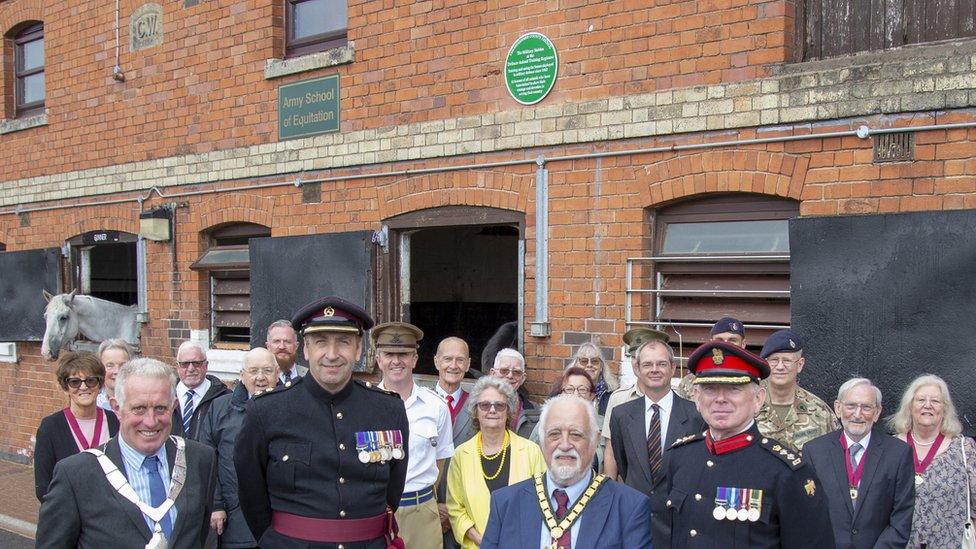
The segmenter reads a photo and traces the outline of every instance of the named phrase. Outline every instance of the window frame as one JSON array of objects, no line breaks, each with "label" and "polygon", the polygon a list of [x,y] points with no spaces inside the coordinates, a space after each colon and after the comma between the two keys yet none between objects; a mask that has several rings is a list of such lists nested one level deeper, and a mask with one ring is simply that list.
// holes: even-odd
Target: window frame
[{"label": "window frame", "polygon": [[[324,51],[346,45],[348,41],[348,11],[346,17],[346,22],[342,29],[322,33],[298,39],[294,38],[295,5],[313,1],[322,1],[327,3],[331,0],[284,0],[285,22],[285,58],[295,57]],[[332,0],[336,2],[345,0]]]},{"label": "window frame", "polygon": [[27,103],[22,102],[24,93],[23,83],[25,78],[38,74],[44,74],[46,65],[45,61],[38,67],[26,70],[22,69],[24,63],[23,54],[24,45],[41,40],[43,49],[44,33],[43,23],[34,23],[21,30],[13,37],[14,53],[13,75],[14,79],[14,111],[15,117],[26,117],[44,113],[46,98],[46,77],[44,93],[41,100]]}]

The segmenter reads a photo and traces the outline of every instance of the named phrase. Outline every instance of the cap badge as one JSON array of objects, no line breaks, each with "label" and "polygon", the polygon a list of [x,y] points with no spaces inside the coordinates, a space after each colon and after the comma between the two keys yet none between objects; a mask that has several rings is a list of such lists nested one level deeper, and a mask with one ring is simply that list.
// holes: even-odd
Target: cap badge
[{"label": "cap badge", "polygon": [[330,306],[327,306],[323,311],[323,316],[330,317],[334,316],[335,312],[334,308]]},{"label": "cap badge", "polygon": [[734,330],[738,330],[738,327],[736,323],[734,322],[730,324],[731,329]]},{"label": "cap badge", "polygon": [[790,347],[795,349],[796,348],[796,344],[793,339],[788,339]]},{"label": "cap badge", "polygon": [[400,333],[393,333],[391,336],[391,343],[397,344],[401,343]]},{"label": "cap badge", "polygon": [[724,360],[724,355],[720,349],[714,348],[716,349],[712,349],[713,360],[714,364],[719,365],[723,364]]}]

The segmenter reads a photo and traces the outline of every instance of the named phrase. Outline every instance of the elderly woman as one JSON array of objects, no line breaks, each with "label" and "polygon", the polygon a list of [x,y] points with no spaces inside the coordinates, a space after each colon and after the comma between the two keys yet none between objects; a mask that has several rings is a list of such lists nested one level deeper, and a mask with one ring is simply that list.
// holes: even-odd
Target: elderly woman
[{"label": "elderly woman", "polygon": [[[589,373],[582,368],[570,365],[553,384],[548,396],[550,399],[561,394],[576,395],[596,406],[596,385]],[[602,460],[606,439],[600,436],[599,445],[593,463],[594,471],[602,472]],[[540,427],[537,423],[529,438],[533,442],[541,445]]]},{"label": "elderly woman", "polygon": [[[976,507],[967,509],[967,481],[970,491],[976,491],[976,444],[970,439],[961,435],[962,427],[946,383],[936,375],[922,375],[914,380],[905,391],[898,410],[889,420],[889,425],[899,438],[909,444],[913,452],[915,471],[916,495],[912,528],[908,547],[933,549],[938,548],[959,547],[966,520],[976,515]],[[963,451],[965,451],[965,469],[963,463]]]},{"label": "elderly woman", "polygon": [[97,354],[105,370],[105,377],[104,386],[97,397],[97,405],[104,410],[112,411],[111,400],[114,396],[115,383],[118,372],[122,365],[129,361],[132,357],[133,353],[132,347],[123,339],[109,339],[102,342],[99,346]]},{"label": "elderly woman", "polygon": [[114,413],[105,411],[96,405],[96,399],[104,383],[105,370],[97,356],[89,351],[63,354],[56,373],[58,384],[67,395],[69,406],[44,418],[39,425],[36,435],[34,458],[35,491],[37,499],[41,502],[48,490],[56,463],[62,459],[88,449],[100,446],[116,435],[119,429],[119,423]]},{"label": "elderly woman", "polygon": [[610,394],[619,387],[619,381],[610,369],[609,365],[600,347],[591,342],[585,342],[577,349],[571,365],[581,368],[588,374],[595,384],[595,392],[592,399],[597,403],[598,420],[602,426],[602,419],[605,414]]},{"label": "elderly woman", "polygon": [[278,366],[274,354],[264,348],[259,347],[248,351],[245,355],[240,373],[241,382],[237,384],[232,393],[223,395],[215,399],[200,423],[199,440],[213,447],[216,451],[218,480],[215,491],[211,526],[221,537],[220,547],[231,549],[258,547],[239,507],[238,492],[238,481],[233,457],[235,442],[243,421],[248,403],[253,396],[274,388],[277,382]]},{"label": "elderly woman", "polygon": [[507,428],[516,409],[516,395],[510,384],[503,379],[487,375],[478,380],[467,399],[467,406],[477,432],[475,436],[456,448],[448,470],[447,507],[454,536],[463,548],[477,547],[487,524],[491,493],[498,489],[526,479],[546,470],[540,447],[517,435]]}]

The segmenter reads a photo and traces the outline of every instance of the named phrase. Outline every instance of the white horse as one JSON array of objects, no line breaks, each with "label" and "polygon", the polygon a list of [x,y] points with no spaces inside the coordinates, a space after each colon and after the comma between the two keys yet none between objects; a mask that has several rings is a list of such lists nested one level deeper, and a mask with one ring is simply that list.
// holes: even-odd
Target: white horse
[{"label": "white horse", "polygon": [[44,315],[46,320],[46,330],[43,338],[41,350],[42,356],[49,360],[56,360],[60,352],[76,339],[79,333],[95,343],[114,338],[121,338],[133,345],[137,345],[139,340],[139,325],[137,321],[138,306],[127,306],[85,295],[76,295],[76,290],[66,294],[52,295],[45,290],[42,295],[48,302]]}]

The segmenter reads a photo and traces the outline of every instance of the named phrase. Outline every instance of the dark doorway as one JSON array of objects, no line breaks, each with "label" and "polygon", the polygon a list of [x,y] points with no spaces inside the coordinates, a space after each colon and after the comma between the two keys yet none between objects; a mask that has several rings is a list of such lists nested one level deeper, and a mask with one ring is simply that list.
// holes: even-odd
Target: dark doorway
[{"label": "dark doorway", "polygon": [[68,241],[71,248],[71,276],[73,288],[78,289],[81,293],[125,305],[132,305],[138,303],[137,235],[118,231],[93,231],[73,238]]},{"label": "dark doorway", "polygon": [[[435,374],[433,359],[438,342],[448,336],[458,336],[468,342],[471,355],[471,370],[481,369],[481,353],[485,344],[500,325],[518,320],[520,264],[519,259],[519,228],[511,225],[470,225],[416,230],[402,235],[407,245],[400,247],[408,257],[401,258],[402,283],[409,281],[408,293],[404,291],[404,317],[424,331],[416,373]],[[402,270],[404,264],[409,265],[408,272]]]}]

